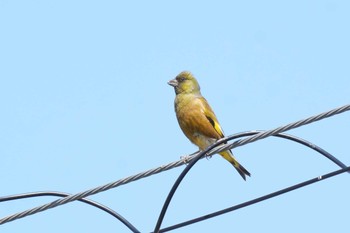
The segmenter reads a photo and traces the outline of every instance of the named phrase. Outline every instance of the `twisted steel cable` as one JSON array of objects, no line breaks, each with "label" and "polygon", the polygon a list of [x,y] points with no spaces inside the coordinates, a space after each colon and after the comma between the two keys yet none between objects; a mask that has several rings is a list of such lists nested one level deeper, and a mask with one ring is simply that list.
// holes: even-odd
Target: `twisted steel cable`
[{"label": "twisted steel cable", "polygon": [[[350,110],[350,104],[319,114],[296,122],[295,122],[276,128],[271,130],[265,131],[250,137],[240,140],[233,142],[235,143],[225,145],[219,148],[219,147],[215,148],[208,153],[211,154],[209,155],[214,154],[230,149],[250,143],[267,137],[299,127],[308,124],[339,114],[344,112]],[[225,139],[224,142],[226,141]]]},{"label": "twisted steel cable", "polygon": [[[60,199],[58,199],[52,202],[21,212],[0,219],[0,225],[12,221],[29,216],[61,205],[84,198],[88,196],[96,194],[100,192],[106,191],[112,188],[143,178],[180,166],[193,160],[197,156],[191,156],[178,161],[174,162],[143,172],[137,174],[117,181],[82,192]],[[219,151],[213,150],[209,153],[212,154],[217,153],[228,149],[244,145],[266,137],[270,136],[295,128],[317,121],[321,120],[328,117],[350,110],[350,105],[344,105],[344,106],[313,116],[303,120],[299,121],[267,131],[258,134],[235,142],[232,144],[227,144],[221,147],[220,147]],[[230,139],[226,139],[220,140],[216,143],[211,148],[225,142]]]},{"label": "twisted steel cable", "polygon": [[240,140],[233,142],[235,143],[225,145],[217,149],[215,148],[219,145],[226,142],[231,139],[230,137],[221,139],[207,147],[206,149],[202,151],[197,155],[193,159],[186,167],[179,176],[173,185],[164,203],[160,213],[155,227],[153,232],[158,233],[159,231],[165,215],[173,196],[183,179],[194,165],[197,161],[206,155],[209,155],[230,149],[235,147],[240,146],[271,136],[275,135],[282,132],[308,124],[328,117],[350,110],[350,105],[346,105],[317,115],[292,123],[270,130],[256,134],[256,135]]},{"label": "twisted steel cable", "polygon": [[[133,225],[122,216],[118,213],[110,208],[95,201],[85,198],[84,198],[77,200],[77,201],[90,205],[99,209],[109,214],[117,219],[122,223],[134,233],[140,233]],[[0,202],[4,202],[22,199],[24,199],[36,197],[49,196],[66,197],[72,194],[62,192],[52,191],[39,191],[37,192],[33,192],[14,195],[4,196],[5,197],[0,197]]]}]

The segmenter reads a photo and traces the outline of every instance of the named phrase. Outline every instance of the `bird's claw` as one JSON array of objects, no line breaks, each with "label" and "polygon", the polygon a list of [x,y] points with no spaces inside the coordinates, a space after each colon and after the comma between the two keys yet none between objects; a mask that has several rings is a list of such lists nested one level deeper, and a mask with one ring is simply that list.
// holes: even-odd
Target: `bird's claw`
[{"label": "bird's claw", "polygon": [[207,160],[211,159],[213,155],[210,155],[206,153],[205,156],[205,157]]},{"label": "bird's claw", "polygon": [[183,162],[184,164],[188,164],[190,160],[190,156],[188,155],[183,155],[185,156],[180,156],[180,158]]}]

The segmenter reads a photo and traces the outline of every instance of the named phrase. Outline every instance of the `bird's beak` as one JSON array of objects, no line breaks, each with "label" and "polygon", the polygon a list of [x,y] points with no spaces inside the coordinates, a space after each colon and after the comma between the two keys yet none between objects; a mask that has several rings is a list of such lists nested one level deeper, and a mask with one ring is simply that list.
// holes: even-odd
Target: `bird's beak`
[{"label": "bird's beak", "polygon": [[171,79],[173,80],[168,81],[168,84],[174,87],[178,86],[178,81],[175,79]]}]

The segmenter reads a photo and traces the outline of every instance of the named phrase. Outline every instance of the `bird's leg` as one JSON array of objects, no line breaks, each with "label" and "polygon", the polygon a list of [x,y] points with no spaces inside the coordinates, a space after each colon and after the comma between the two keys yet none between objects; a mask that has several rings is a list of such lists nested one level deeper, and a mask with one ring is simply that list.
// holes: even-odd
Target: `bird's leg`
[{"label": "bird's leg", "polygon": [[211,154],[210,156],[207,152],[205,155],[205,156],[207,160],[211,159],[213,155]]}]

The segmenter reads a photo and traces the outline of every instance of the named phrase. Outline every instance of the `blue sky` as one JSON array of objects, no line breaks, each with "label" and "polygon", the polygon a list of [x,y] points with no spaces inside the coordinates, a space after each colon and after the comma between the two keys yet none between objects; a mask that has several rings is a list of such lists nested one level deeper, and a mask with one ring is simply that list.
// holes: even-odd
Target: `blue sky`
[{"label": "blue sky", "polygon": [[[155,1],[122,3],[114,1],[12,1],[0,0],[0,7],[0,112],[1,196],[27,192],[49,190],[75,193],[88,189],[174,161],[197,150],[185,137],[179,129],[173,109],[174,91],[166,82],[184,70],[189,70],[198,78],[203,94],[210,103],[227,135],[247,130],[270,129],[349,103],[349,58],[350,50],[349,15],[350,5],[349,1],[215,1],[215,3],[179,1],[170,3]],[[163,223],[164,227],[225,208],[337,169],[335,165],[310,150],[290,142],[269,138],[234,150],[236,157],[253,175],[244,183],[231,165],[217,155],[209,160],[201,160],[190,172],[177,191]],[[350,189],[344,187],[349,178],[347,173],[334,178],[249,207],[174,231],[179,232],[309,232],[340,232],[347,227]],[[89,197],[120,213],[142,232],[152,232],[166,196],[183,167]],[[10,233],[15,232],[129,232],[122,224],[101,211],[80,203],[71,203],[60,207],[0,226],[2,232]],[[350,164],[346,131],[349,124],[349,112],[288,132],[317,144],[345,163]],[[0,218],[55,200],[44,197],[24,200],[0,203]]]}]

